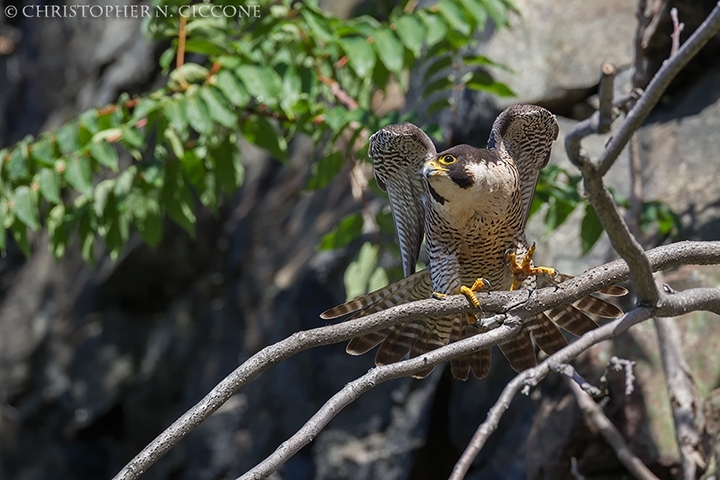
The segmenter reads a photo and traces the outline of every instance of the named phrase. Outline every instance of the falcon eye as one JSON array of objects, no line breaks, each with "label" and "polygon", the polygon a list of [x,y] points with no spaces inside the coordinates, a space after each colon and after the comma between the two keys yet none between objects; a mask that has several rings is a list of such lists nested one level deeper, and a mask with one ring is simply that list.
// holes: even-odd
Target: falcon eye
[{"label": "falcon eye", "polygon": [[449,155],[443,155],[443,156],[439,158],[439,162],[444,165],[450,165],[456,162],[457,159],[452,155],[447,154]]}]

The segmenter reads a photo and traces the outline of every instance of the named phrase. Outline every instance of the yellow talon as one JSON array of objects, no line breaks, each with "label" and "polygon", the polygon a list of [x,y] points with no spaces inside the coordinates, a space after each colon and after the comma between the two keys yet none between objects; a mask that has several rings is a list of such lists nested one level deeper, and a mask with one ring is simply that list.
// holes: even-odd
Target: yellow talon
[{"label": "yellow talon", "polygon": [[553,277],[557,276],[557,272],[554,268],[546,267],[531,267],[532,257],[534,254],[536,247],[534,243],[533,243],[528,250],[522,261],[518,263],[516,254],[512,252],[508,253],[508,258],[513,276],[513,281],[510,290],[514,290],[518,288],[523,281],[532,275],[544,274]]},{"label": "yellow talon", "polygon": [[471,287],[463,286],[460,287],[460,293],[466,296],[475,308],[480,308],[480,302],[475,294],[477,291],[490,285],[488,281],[482,278],[478,278]]}]

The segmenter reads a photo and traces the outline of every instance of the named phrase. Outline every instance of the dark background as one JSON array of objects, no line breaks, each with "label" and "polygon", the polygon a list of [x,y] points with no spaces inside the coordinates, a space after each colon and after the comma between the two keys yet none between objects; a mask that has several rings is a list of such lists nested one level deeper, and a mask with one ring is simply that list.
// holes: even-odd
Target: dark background
[{"label": "dark background", "polygon": [[[250,145],[242,145],[247,180],[216,216],[199,207],[196,239],[168,221],[161,245],[153,250],[134,237],[116,263],[99,250],[97,266],[85,265],[75,244],[59,262],[49,253],[44,233],[32,238],[33,256],[27,260],[12,244],[0,263],[0,480],[110,479],[129,459],[252,353],[294,332],[323,325],[317,314],[345,299],[342,275],[361,243],[340,251],[318,253],[316,243],[344,215],[362,207],[351,197],[348,169],[326,188],[313,193],[303,190],[310,171],[311,144],[301,137],[293,142],[290,163],[284,166]],[[497,349],[489,379],[458,382],[440,367],[425,381],[402,379],[380,385],[341,412],[321,434],[272,477],[287,479],[442,479],[447,473],[513,373]],[[150,43],[141,35],[139,19],[5,19],[0,16],[0,147],[8,146],[28,135],[55,128],[87,109],[112,103],[121,91],[141,95],[165,84],[156,61],[164,46]],[[561,135],[588,113],[603,60],[625,69],[617,85],[628,92],[635,59],[636,5],[635,1],[518,0],[522,17],[511,20],[514,29],[491,34],[480,50],[515,70],[496,73],[518,93],[518,98],[502,102],[486,95],[464,94],[457,119],[446,113],[436,119],[455,141],[483,145],[494,116],[510,102],[538,102],[560,115]],[[347,357],[341,344],[305,351],[260,375],[144,475],[147,479],[233,479],[266,456],[295,431],[337,390],[372,367],[372,355]],[[717,38],[678,79],[640,133],[645,198],[665,200],[683,219],[683,239],[720,239],[720,99],[720,50]],[[468,479],[569,478],[570,457],[576,457],[586,478],[618,478],[624,471],[606,443],[585,425],[561,377],[550,376],[528,397],[517,397],[475,463]],[[610,354],[637,360],[638,387],[632,396],[624,397],[621,378],[614,378],[606,410],[641,458],[662,478],[670,478],[677,464],[671,420],[652,327],[642,324],[619,340],[596,347],[578,361],[579,369],[595,382]],[[572,274],[615,257],[605,238],[588,256],[579,256],[578,215],[552,235],[546,233],[541,214],[533,217],[529,236],[539,244],[538,259]],[[697,312],[681,322],[690,365],[696,375],[701,396],[719,385],[720,367],[717,317]],[[687,267],[668,274],[668,282],[678,289],[693,285],[718,286],[719,269]],[[639,60],[652,72],[668,54],[670,22],[661,21]],[[689,34],[707,14],[715,1],[674,1]],[[628,195],[627,159],[624,155],[609,174],[608,183]],[[327,8],[345,16],[355,7],[367,13],[380,10],[374,2],[325,2]],[[586,147],[597,154],[608,138],[587,140]],[[552,161],[567,165],[560,137]],[[411,91],[406,105],[414,105]]]}]

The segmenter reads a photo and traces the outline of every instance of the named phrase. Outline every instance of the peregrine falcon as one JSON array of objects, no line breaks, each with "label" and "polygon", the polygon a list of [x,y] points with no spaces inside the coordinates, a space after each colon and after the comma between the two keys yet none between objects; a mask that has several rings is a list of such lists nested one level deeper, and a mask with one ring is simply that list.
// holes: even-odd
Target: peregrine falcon
[{"label": "peregrine falcon", "polygon": [[[353,313],[353,317],[366,315],[396,305],[430,297],[463,293],[477,306],[474,292],[485,287],[495,290],[530,289],[551,284],[550,278],[537,273],[550,273],[553,269],[533,268],[531,259],[534,248],[527,245],[525,228],[539,173],[548,162],[552,143],[558,136],[556,117],[544,108],[527,105],[516,105],[505,110],[494,122],[487,150],[460,144],[438,154],[429,137],[419,128],[409,123],[385,127],[370,137],[369,155],[373,159],[377,184],[387,192],[398,237],[405,278],[377,291],[324,312],[320,317],[330,319]],[[519,334],[499,347],[517,372],[537,364],[530,334],[542,350],[551,355],[568,343],[555,324],[579,336],[598,325],[585,312],[606,317],[617,317],[623,311],[595,296],[588,296],[570,305],[555,308],[529,319]],[[462,315],[407,322],[352,339],[346,348],[349,354],[362,354],[381,343],[375,359],[378,365],[396,362],[408,354],[412,358],[451,342],[485,331],[476,325],[474,316],[465,322]],[[489,374],[490,350],[482,350],[451,361],[451,370],[454,378],[467,379],[471,370],[479,379]],[[428,269],[414,273],[424,236],[429,261]],[[621,287],[611,287],[599,293],[618,295],[625,293]],[[415,375],[421,379],[431,372],[430,368]],[[558,275],[555,280],[564,281],[568,276]]]}]

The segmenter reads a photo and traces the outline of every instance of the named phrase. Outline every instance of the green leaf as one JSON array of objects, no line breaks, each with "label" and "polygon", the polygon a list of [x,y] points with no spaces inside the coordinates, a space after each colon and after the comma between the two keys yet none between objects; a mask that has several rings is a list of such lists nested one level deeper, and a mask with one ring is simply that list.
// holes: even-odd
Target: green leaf
[{"label": "green leaf", "polygon": [[250,94],[260,103],[275,103],[281,94],[280,83],[276,72],[269,67],[253,65],[241,65],[237,70],[238,75]]},{"label": "green leaf", "polygon": [[13,198],[15,204],[14,208],[17,218],[34,231],[37,231],[40,227],[38,210],[37,209],[37,202],[36,193],[26,186],[21,186],[15,189]]},{"label": "green leaf", "polygon": [[469,12],[475,19],[477,23],[479,29],[483,30],[488,16],[487,10],[476,0],[460,0],[460,2],[467,12]]},{"label": "green leaf", "polygon": [[180,68],[176,69],[170,73],[170,79],[176,82],[180,83],[184,82],[192,84],[196,84],[203,83],[207,78],[209,74],[209,69],[195,63],[185,63]]},{"label": "green leaf", "polygon": [[294,65],[291,64],[287,65],[283,65],[284,69],[281,73],[283,94],[280,104],[282,109],[286,112],[288,117],[292,119],[295,117],[295,113],[294,106],[300,98],[302,91],[302,79],[297,69]]},{"label": "green leaf", "polygon": [[174,155],[179,159],[183,157],[185,152],[184,146],[179,137],[177,133],[171,128],[167,128],[164,133],[165,138],[169,141],[172,150]]},{"label": "green leaf", "polygon": [[68,183],[79,192],[88,195],[92,194],[92,177],[90,164],[90,160],[83,156],[75,156],[67,160],[64,176]]},{"label": "green leaf", "polygon": [[563,224],[567,218],[577,205],[577,203],[569,203],[555,198],[549,204],[545,219],[546,227],[548,231],[553,231]]},{"label": "green leaf", "polygon": [[45,199],[52,203],[57,204],[62,203],[60,192],[59,177],[55,169],[45,168],[40,171],[38,177],[38,181],[40,192]]},{"label": "green leaf", "polygon": [[233,194],[242,183],[244,176],[244,169],[239,154],[237,146],[228,139],[220,144],[210,147],[209,151],[211,159],[214,163],[217,173],[216,177],[219,184],[228,195]]},{"label": "green leaf", "polygon": [[187,98],[186,106],[187,110],[187,117],[190,124],[197,132],[203,135],[210,135],[214,129],[214,123],[210,115],[210,112],[206,103],[197,95]]},{"label": "green leaf", "polygon": [[431,47],[444,39],[448,31],[447,25],[440,16],[439,14],[434,13],[430,13],[424,10],[418,11],[418,15],[423,21],[427,27],[425,40],[428,46]]},{"label": "green leaf", "polygon": [[11,229],[15,243],[25,256],[26,257],[30,257],[30,249],[28,239],[27,230],[27,226],[22,221],[17,220],[12,224]]},{"label": "green leaf", "polygon": [[114,172],[118,172],[118,156],[115,147],[105,141],[99,140],[101,141],[93,141],[90,145],[90,151],[92,155],[100,164],[109,168]]},{"label": "green leaf", "polygon": [[388,30],[378,30],[374,38],[373,44],[380,59],[389,71],[397,74],[402,71],[404,58],[404,47],[393,33]]},{"label": "green leaf", "polygon": [[302,9],[302,16],[307,23],[314,36],[322,42],[329,43],[335,38],[328,24],[327,20],[308,9]]},{"label": "green leaf", "polygon": [[342,154],[338,151],[334,151],[329,154],[324,156],[317,162],[313,164],[312,173],[311,177],[308,182],[307,188],[311,190],[316,190],[324,187],[333,179],[346,163],[346,160]]},{"label": "green leaf", "polygon": [[378,259],[379,247],[366,242],[361,248],[355,261],[350,264],[346,270],[344,277],[344,281],[348,300],[355,298],[368,292],[368,288],[370,281],[378,267]]},{"label": "green leaf", "polygon": [[139,130],[133,127],[123,126],[121,129],[121,137],[123,142],[127,147],[134,148],[138,148],[144,145],[143,135],[139,131]]},{"label": "green leaf", "polygon": [[115,179],[105,179],[97,184],[93,193],[94,205],[95,212],[98,218],[102,218],[104,214],[106,206],[115,186]]},{"label": "green leaf", "polygon": [[592,205],[586,204],[585,213],[581,225],[581,244],[582,254],[584,255],[590,251],[600,237],[604,230],[600,222]]},{"label": "green leaf", "polygon": [[69,225],[65,220],[65,207],[62,203],[54,207],[49,211],[46,222],[50,244],[50,249],[56,258],[60,258],[64,254],[69,235],[68,236]]},{"label": "green leaf", "polygon": [[508,22],[507,11],[506,7],[501,0],[481,0],[495,24],[500,27],[506,25]]},{"label": "green leaf", "polygon": [[70,123],[65,125],[58,130],[56,134],[57,143],[62,154],[68,155],[79,149],[78,134],[78,125]]},{"label": "green leaf", "polygon": [[354,240],[359,237],[362,231],[363,223],[362,215],[359,213],[353,213],[343,218],[335,229],[325,235],[321,240],[319,246],[319,250],[330,250],[344,247]]},{"label": "green leaf", "polygon": [[123,198],[130,192],[137,174],[137,168],[134,166],[130,166],[119,175],[117,176],[114,189],[114,195],[118,198]]},{"label": "green leaf", "polygon": [[82,146],[86,145],[99,130],[97,111],[91,110],[80,115],[78,124],[79,128],[78,133],[78,141],[81,147]]},{"label": "green leaf", "polygon": [[188,123],[186,116],[186,109],[179,104],[183,101],[181,100],[171,99],[163,104],[163,109],[165,116],[168,121],[170,126],[177,132],[182,132],[187,129]]},{"label": "green leaf", "polygon": [[203,88],[200,92],[201,97],[206,103],[212,118],[219,123],[227,128],[234,129],[238,126],[236,117],[228,107],[225,100],[217,89],[213,88]]},{"label": "green leaf", "polygon": [[43,137],[34,144],[33,144],[31,153],[33,158],[41,165],[46,166],[53,166],[55,161],[55,156],[52,149],[51,144],[47,137]]},{"label": "green leaf", "polygon": [[227,48],[223,48],[223,45],[204,39],[191,38],[186,41],[185,50],[188,52],[193,52],[205,55],[221,55],[227,53],[229,53]]},{"label": "green leaf", "polygon": [[469,35],[471,31],[471,25],[465,21],[465,17],[461,9],[458,5],[447,0],[442,0],[436,5],[439,12],[447,21],[452,30],[456,31],[465,36]]},{"label": "green leaf", "polygon": [[375,51],[365,38],[357,37],[346,37],[340,39],[340,43],[347,56],[350,65],[357,74],[363,78],[368,78],[372,73],[376,60],[376,56]]},{"label": "green leaf", "polygon": [[266,150],[276,158],[284,161],[287,157],[287,144],[284,138],[278,134],[272,124],[266,118],[259,116],[251,116],[242,125],[242,130],[243,134],[248,141]]},{"label": "green leaf", "polygon": [[[25,181],[30,174],[28,158],[27,157],[27,148],[21,145],[17,145],[10,153],[7,162],[4,166],[7,174],[7,178],[12,182],[16,182]],[[3,166],[2,163],[0,163],[0,170]]]},{"label": "green leaf", "polygon": [[235,106],[242,107],[246,106],[250,100],[250,96],[243,85],[239,81],[234,74],[226,70],[221,70],[216,76],[216,82],[217,86],[226,98]]},{"label": "green leaf", "polygon": [[134,107],[132,113],[132,119],[134,123],[149,116],[153,112],[160,108],[161,103],[153,99],[143,98],[144,99],[139,99],[137,103]]},{"label": "green leaf", "polygon": [[416,58],[420,57],[426,34],[425,28],[421,21],[416,16],[404,15],[396,20],[396,33],[405,46],[411,51]]},{"label": "green leaf", "polygon": [[194,227],[196,218],[193,212],[193,202],[192,197],[177,163],[168,166],[167,173],[162,194],[162,202],[166,210],[169,217],[194,237],[195,233]]},{"label": "green leaf", "polygon": [[147,197],[143,198],[145,205],[144,214],[141,218],[137,220],[137,226],[139,234],[148,245],[153,248],[157,246],[162,238],[163,229],[163,225],[160,206],[156,198]]},{"label": "green leaf", "polygon": [[78,232],[81,243],[81,251],[83,259],[90,264],[94,264],[94,247],[97,228],[97,221],[92,215],[92,210],[85,208],[81,210],[79,223],[78,226]]},{"label": "green leaf", "polygon": [[487,74],[483,72],[474,72],[469,78],[466,83],[467,87],[473,90],[483,91],[497,95],[501,97],[513,97],[517,95],[506,85],[500,82],[496,82]]}]

